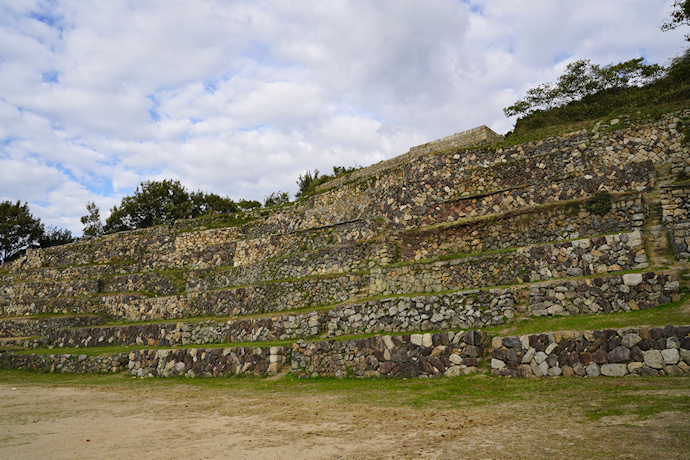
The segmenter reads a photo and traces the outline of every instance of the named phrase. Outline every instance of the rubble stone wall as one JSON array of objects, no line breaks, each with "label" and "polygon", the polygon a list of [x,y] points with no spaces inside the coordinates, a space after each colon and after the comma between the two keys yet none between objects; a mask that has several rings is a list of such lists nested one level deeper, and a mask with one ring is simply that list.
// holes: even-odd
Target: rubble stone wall
[{"label": "rubble stone wall", "polygon": [[512,291],[507,289],[493,289],[480,291],[467,291],[434,296],[393,298],[372,301],[317,311],[224,321],[207,321],[199,323],[161,323],[57,330],[48,335],[42,344],[61,348],[65,347],[74,348],[115,345],[154,346],[182,346],[194,344],[271,341],[306,338],[324,335],[333,336],[348,334],[379,332],[412,332],[464,328],[475,328],[504,323],[515,314],[515,300]]},{"label": "rubble stone wall", "polygon": [[475,372],[489,343],[489,338],[486,333],[475,331],[448,332],[419,334],[396,336],[380,336],[344,341],[298,342],[293,345],[291,359],[293,371],[302,371],[306,376],[341,377],[425,377],[456,376]]},{"label": "rubble stone wall", "polygon": [[63,329],[98,325],[104,323],[104,318],[99,316],[56,316],[58,317],[34,318],[22,318],[0,319],[0,338],[21,337],[44,336]]},{"label": "rubble stone wall", "polygon": [[197,377],[221,377],[237,375],[247,375],[260,376],[277,373],[287,361],[288,349],[284,347],[266,347],[262,348],[244,347],[201,349],[140,350],[129,353],[128,369],[133,376],[148,377],[170,377],[174,376]]},{"label": "rubble stone wall", "polygon": [[679,259],[686,260],[690,259],[690,186],[668,186],[662,188],[661,205],[662,203],[662,223],[668,228],[671,241],[676,255]]},{"label": "rubble stone wall", "polygon": [[637,310],[657,307],[662,304],[678,300],[680,296],[680,275],[676,272],[663,273],[645,272],[592,278],[559,280],[531,285],[527,310],[528,314],[538,316],[566,315]]},{"label": "rubble stone wall", "polygon": [[494,338],[492,342],[492,374],[506,376],[536,377],[551,376],[610,376],[619,377],[627,375],[690,375],[690,326],[669,326],[663,327],[646,327],[577,332],[556,332],[545,334]]},{"label": "rubble stone wall", "polygon": [[474,256],[428,263],[414,263],[406,265],[374,268],[371,272],[369,295],[387,295],[411,292],[434,292],[516,284],[569,276],[580,276],[643,268],[648,265],[640,231],[521,248],[511,252]]},{"label": "rubble stone wall", "polygon": [[587,211],[585,201],[560,203],[533,209],[525,208],[519,211],[481,220],[473,220],[447,226],[401,232],[394,237],[401,247],[402,262],[429,259],[449,254],[473,253],[520,247],[567,239],[573,239],[605,233],[623,232],[642,227],[645,222],[644,203],[639,195],[612,196],[611,210],[603,216]]}]

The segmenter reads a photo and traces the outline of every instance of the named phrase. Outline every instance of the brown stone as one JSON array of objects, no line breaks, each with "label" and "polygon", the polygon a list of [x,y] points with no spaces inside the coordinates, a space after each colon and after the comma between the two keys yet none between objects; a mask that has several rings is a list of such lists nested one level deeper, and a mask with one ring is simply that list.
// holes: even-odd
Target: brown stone
[{"label": "brown stone", "polygon": [[598,349],[597,351],[593,353],[592,357],[594,362],[597,364],[606,364],[608,363],[608,359],[607,354],[603,349]]},{"label": "brown stone", "polygon": [[592,354],[586,351],[584,351],[579,354],[579,361],[582,365],[582,366],[586,367],[593,361],[593,357]]}]

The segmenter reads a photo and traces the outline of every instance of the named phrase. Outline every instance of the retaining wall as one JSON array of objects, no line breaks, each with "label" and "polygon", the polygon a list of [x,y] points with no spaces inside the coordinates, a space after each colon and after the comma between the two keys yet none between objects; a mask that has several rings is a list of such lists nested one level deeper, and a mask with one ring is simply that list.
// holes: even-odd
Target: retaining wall
[{"label": "retaining wall", "polygon": [[374,295],[387,295],[411,292],[433,292],[515,284],[571,276],[580,276],[643,268],[648,266],[640,232],[632,232],[522,248],[512,252],[467,257],[443,261],[387,267],[372,268],[369,294]]},{"label": "retaining wall", "polygon": [[450,332],[420,334],[396,336],[381,336],[345,341],[330,341],[309,343],[297,342],[292,347],[292,367],[294,371],[300,371],[307,376],[340,377],[377,377],[381,376],[400,377],[430,377],[455,376],[475,372],[489,342],[487,333],[474,331]]},{"label": "retaining wall", "polygon": [[32,370],[53,373],[99,373],[120,372],[127,369],[128,359],[128,353],[122,353],[110,356],[93,356],[69,354],[54,354],[48,355],[26,354],[19,354],[8,352],[0,352],[0,368],[9,369],[19,369]]},{"label": "retaining wall", "polygon": [[46,346],[77,348],[94,346],[123,345],[156,346],[182,346],[193,344],[270,341],[306,338],[322,335],[335,336],[350,334],[378,332],[410,332],[464,328],[475,328],[504,323],[515,314],[515,299],[511,290],[492,289],[480,291],[468,291],[432,296],[391,298],[338,307],[328,310],[224,321],[207,321],[199,323],[164,323],[70,329],[53,331],[41,343]]},{"label": "retaining wall", "polygon": [[598,234],[628,231],[644,226],[645,220],[645,208],[640,195],[612,196],[611,210],[603,216],[586,211],[585,201],[567,202],[532,209],[526,208],[518,211],[480,220],[467,221],[448,226],[402,232],[392,237],[400,244],[402,261],[408,261],[430,259],[449,254],[473,253],[510,248],[515,248],[565,239],[575,239]]},{"label": "retaining wall", "polygon": [[662,223],[667,226],[672,245],[676,254],[679,259],[686,260],[690,259],[690,186],[667,186],[661,188]]},{"label": "retaining wall", "polygon": [[130,352],[128,356],[129,360],[128,367],[132,375],[144,377],[170,377],[174,376],[197,377],[221,377],[237,375],[247,375],[260,376],[277,373],[287,360],[288,349],[284,347],[266,347],[262,348],[244,347],[234,347],[222,349],[199,349],[141,350]]},{"label": "retaining wall", "polygon": [[614,376],[618,377],[628,375],[690,375],[690,326],[667,326],[665,327],[645,327],[610,330],[575,332],[555,332],[548,334],[494,338],[491,365],[493,375],[530,377],[555,376]]},{"label": "retaining wall", "polygon": [[43,336],[50,334],[60,329],[82,327],[104,324],[104,318],[97,316],[70,316],[68,317],[26,318],[0,319],[0,338],[20,337]]},{"label": "retaining wall", "polygon": [[640,310],[657,307],[661,304],[678,300],[680,296],[680,275],[675,272],[664,273],[644,272],[583,279],[566,279],[530,285],[529,302],[527,306],[527,314],[538,316],[565,315]]}]

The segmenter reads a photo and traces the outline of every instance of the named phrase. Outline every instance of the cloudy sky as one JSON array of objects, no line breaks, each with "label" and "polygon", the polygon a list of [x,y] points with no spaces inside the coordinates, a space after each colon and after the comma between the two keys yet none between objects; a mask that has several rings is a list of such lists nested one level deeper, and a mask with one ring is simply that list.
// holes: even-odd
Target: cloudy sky
[{"label": "cloudy sky", "polygon": [[0,200],[26,201],[42,222],[81,233],[80,216],[86,214],[86,202],[95,201],[104,216],[143,180],[179,179],[190,191],[201,190],[241,198],[261,200],[272,191],[295,192],[298,175],[315,168],[328,173],[335,166],[369,165],[406,152],[410,147],[484,124],[502,134],[514,124],[501,111],[539,83],[555,80],[568,63],[581,58],[605,65],[642,56],[652,63],[666,64],[683,50],[685,29],[662,33],[659,27],[671,12],[672,0],[264,0],[0,0]]}]

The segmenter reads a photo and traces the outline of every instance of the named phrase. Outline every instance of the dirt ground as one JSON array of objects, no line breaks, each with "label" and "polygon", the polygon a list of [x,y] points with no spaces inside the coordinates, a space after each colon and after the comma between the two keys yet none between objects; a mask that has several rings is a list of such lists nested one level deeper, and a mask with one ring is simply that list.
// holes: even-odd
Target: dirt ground
[{"label": "dirt ground", "polygon": [[288,459],[489,458],[495,459],[549,457],[594,458],[690,458],[690,430],[687,412],[664,412],[640,420],[628,417],[609,417],[591,422],[569,409],[567,404],[535,404],[534,400],[472,407],[466,410],[435,410],[365,405],[333,394],[263,394],[181,384],[145,387],[29,384],[0,381],[0,459],[64,459],[129,458],[162,459]]}]

